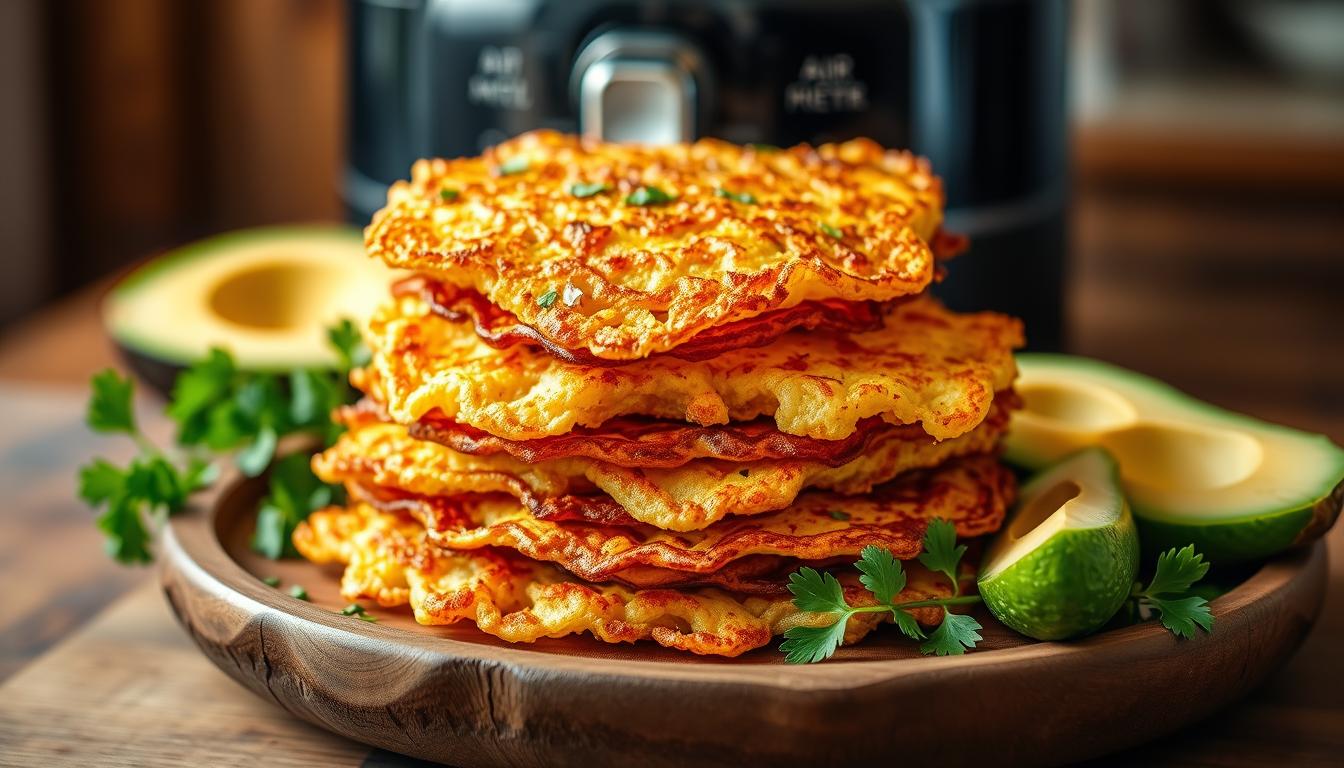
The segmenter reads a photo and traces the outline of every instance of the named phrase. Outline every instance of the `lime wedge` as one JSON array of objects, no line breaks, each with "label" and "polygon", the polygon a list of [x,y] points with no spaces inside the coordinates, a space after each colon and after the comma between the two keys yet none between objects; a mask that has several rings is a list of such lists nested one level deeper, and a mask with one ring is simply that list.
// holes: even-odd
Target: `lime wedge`
[{"label": "lime wedge", "polygon": [[1023,486],[1017,506],[984,559],[978,580],[979,590],[988,608],[1002,623],[1027,636],[1043,640],[1061,639],[1093,632],[1105,624],[1123,604],[1134,582],[1139,556],[1139,541],[1134,521],[1120,486],[1117,465],[1103,449],[1093,448],[1079,452],[1041,473]]}]

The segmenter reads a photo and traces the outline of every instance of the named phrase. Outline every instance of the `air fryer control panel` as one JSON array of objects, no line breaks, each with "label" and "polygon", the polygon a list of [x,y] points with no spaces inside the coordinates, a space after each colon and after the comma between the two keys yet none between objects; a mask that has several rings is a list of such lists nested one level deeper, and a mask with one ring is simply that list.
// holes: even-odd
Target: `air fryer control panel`
[{"label": "air fryer control panel", "polygon": [[[382,205],[386,187],[422,156],[467,156],[529,129],[544,127],[617,141],[668,143],[712,136],[739,143],[821,143],[865,136],[891,147],[909,147],[931,159],[947,190],[949,224],[972,237],[973,252],[954,261],[944,294],[953,306],[996,307],[1026,315],[1038,348],[1057,347],[1063,245],[1066,162],[1063,67],[1066,7],[1061,0],[350,0],[350,125],[346,191],[353,218],[365,220]],[[1017,306],[1004,297],[1026,295]]]}]

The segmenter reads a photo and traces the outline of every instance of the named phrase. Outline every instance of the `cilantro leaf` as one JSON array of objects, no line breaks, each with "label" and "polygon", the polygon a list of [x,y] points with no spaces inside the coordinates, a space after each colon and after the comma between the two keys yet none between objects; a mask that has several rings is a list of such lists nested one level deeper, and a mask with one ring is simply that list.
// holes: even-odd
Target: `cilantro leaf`
[{"label": "cilantro leaf", "polygon": [[577,198],[585,198],[594,196],[610,190],[612,185],[600,182],[593,182],[589,183],[579,182],[571,185],[569,189],[570,194]]},{"label": "cilantro leaf", "polygon": [[742,204],[756,204],[757,200],[752,194],[745,192],[736,192],[722,188],[715,188],[715,196],[726,199]]},{"label": "cilantro leaf", "polygon": [[289,591],[290,596],[303,601],[310,601],[310,597],[305,588],[302,585],[294,584]]},{"label": "cilantro leaf", "polygon": [[442,201],[449,202],[455,201],[459,196],[460,192],[456,189],[444,188],[439,189],[439,196]]},{"label": "cilantro leaf", "polygon": [[900,631],[909,638],[913,640],[922,640],[926,639],[926,635],[914,617],[908,612],[904,610],[893,609],[892,613],[896,624]]},{"label": "cilantro leaf", "polygon": [[920,647],[921,653],[942,656],[963,654],[966,649],[973,649],[982,638],[978,631],[983,627],[971,616],[951,613],[944,608],[944,617],[942,622]]},{"label": "cilantro leaf", "polygon": [[818,222],[819,227],[822,232],[829,237],[836,240],[842,240],[844,236],[844,232],[841,230],[824,222]]},{"label": "cilantro leaf", "polygon": [[179,426],[178,443],[185,445],[197,444],[205,438],[213,406],[220,401],[231,396],[236,370],[232,357],[223,348],[211,348],[206,358],[193,365],[177,377],[172,388],[170,402],[166,412]]},{"label": "cilantro leaf", "polygon": [[208,487],[213,484],[219,475],[220,471],[217,464],[194,457],[189,463],[184,475],[184,485],[188,494]]},{"label": "cilantro leaf", "polygon": [[254,440],[235,456],[235,463],[246,476],[255,477],[263,473],[274,457],[278,442],[278,434],[270,424],[264,424],[258,432]]},{"label": "cilantro leaf", "polygon": [[292,544],[293,530],[314,510],[335,502],[335,489],[324,484],[312,473],[308,456],[302,453],[285,456],[272,467],[267,496],[261,501],[251,545],[254,550],[271,559],[298,555]]},{"label": "cilantro leaf", "polygon": [[515,156],[499,165],[499,174],[502,176],[512,175],[525,172],[529,169],[531,164],[529,158],[525,156]]},{"label": "cilantro leaf", "polygon": [[1159,612],[1159,619],[1164,626],[1180,638],[1192,638],[1195,634],[1195,627],[1198,626],[1211,633],[1214,620],[1207,602],[1202,596],[1190,596],[1182,598],[1148,598],[1149,604]]},{"label": "cilantro leaf", "polygon": [[847,621],[841,620],[829,626],[821,627],[796,626],[785,631],[785,640],[780,646],[780,650],[786,654],[785,661],[792,664],[812,663],[824,660],[832,656],[843,640]]},{"label": "cilantro leaf", "polygon": [[1193,584],[1203,578],[1209,570],[1209,564],[1203,560],[1203,556],[1195,552],[1194,545],[1190,544],[1179,550],[1172,549],[1159,555],[1153,580],[1143,592],[1150,597],[1165,594],[1187,592]]},{"label": "cilantro leaf", "polygon": [[959,590],[958,567],[961,559],[967,549],[965,545],[956,545],[956,530],[954,524],[942,519],[933,519],[927,526],[923,541],[924,552],[919,555],[919,562],[930,570],[944,574],[953,585],[955,595]]},{"label": "cilantro leaf", "polygon": [[794,595],[794,604],[799,610],[813,612],[844,612],[849,610],[842,587],[834,575],[817,571],[810,567],[804,567],[789,576],[788,590]]},{"label": "cilantro leaf", "polygon": [[93,376],[91,380],[92,394],[86,411],[86,422],[91,429],[98,432],[135,434],[137,430],[132,406],[134,383],[130,378],[123,378],[114,369],[108,368]]},{"label": "cilantro leaf", "polygon": [[161,456],[151,456],[136,459],[132,464],[125,481],[125,492],[130,499],[146,502],[152,507],[162,507],[171,512],[179,511],[185,503],[188,492],[186,480],[174,466]]},{"label": "cilantro leaf", "polygon": [[141,517],[139,506],[133,498],[123,494],[112,498],[106,510],[97,518],[97,526],[106,536],[105,546],[109,554],[118,561],[125,564],[139,564],[152,562],[152,554],[149,549],[150,536]]},{"label": "cilantro leaf", "polygon": [[537,298],[537,304],[545,309],[551,308],[555,303],[559,295],[555,289],[549,289]]},{"label": "cilantro leaf", "polygon": [[625,204],[639,206],[658,206],[673,202],[676,198],[672,195],[655,186],[641,186],[625,198]]},{"label": "cilantro leaf", "polygon": [[126,478],[127,473],[106,461],[101,459],[96,459],[80,469],[79,480],[79,497],[90,505],[95,507],[125,492]]},{"label": "cilantro leaf", "polygon": [[862,573],[859,580],[862,585],[874,594],[879,603],[891,603],[905,587],[907,579],[900,562],[889,550],[869,544],[861,550],[860,559],[854,566]]},{"label": "cilantro leaf", "polygon": [[318,427],[330,422],[331,411],[343,402],[343,393],[338,389],[339,382],[322,372],[305,369],[291,371],[289,377],[290,389],[289,420],[297,427]]},{"label": "cilantro leaf", "polygon": [[1136,583],[1132,595],[1130,611],[1131,615],[1145,616],[1141,609],[1148,608],[1157,612],[1160,623],[1178,637],[1193,638],[1197,626],[1211,633],[1214,620],[1206,598],[1198,594],[1189,594],[1196,583],[1208,573],[1209,565],[1195,550],[1192,544],[1178,550],[1174,548],[1159,555],[1152,580],[1146,590]]},{"label": "cilantro leaf", "polygon": [[340,371],[347,374],[351,369],[367,365],[371,358],[371,353],[358,327],[348,318],[342,318],[338,323],[327,330],[327,338],[330,345],[336,352],[340,363]]}]

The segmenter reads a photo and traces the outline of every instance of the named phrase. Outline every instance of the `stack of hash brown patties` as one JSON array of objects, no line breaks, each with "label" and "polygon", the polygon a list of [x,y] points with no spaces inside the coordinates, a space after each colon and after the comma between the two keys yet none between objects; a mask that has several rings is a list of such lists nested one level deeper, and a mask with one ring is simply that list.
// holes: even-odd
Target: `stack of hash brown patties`
[{"label": "stack of hash brown patties", "polygon": [[[835,568],[854,606],[873,600],[848,567],[865,545],[879,545],[908,563],[904,600],[951,595],[952,586],[914,563],[928,521],[943,517],[965,538],[994,533],[1012,499],[1013,479],[994,456],[1012,407],[1013,349],[1022,343],[1020,323],[1001,314],[953,314],[924,294],[957,241],[941,232],[942,190],[922,160],[863,141],[773,151],[712,142],[655,148],[600,144],[542,131],[520,137],[473,159],[419,161],[366,231],[369,253],[408,273],[366,329],[373,362],[352,377],[367,398],[339,414],[349,431],[313,463],[321,479],[347,486],[349,506],[316,512],[295,534],[295,544],[312,561],[344,563],[344,597],[411,606],[423,625],[468,621],[503,640],[519,642],[586,632],[608,643],[646,640],[695,653],[733,656],[765,644],[791,627],[825,621],[793,606],[786,578],[800,567]],[[855,641],[890,614],[873,612],[851,618],[846,640]],[[915,617],[936,624],[942,610],[926,608]]]}]

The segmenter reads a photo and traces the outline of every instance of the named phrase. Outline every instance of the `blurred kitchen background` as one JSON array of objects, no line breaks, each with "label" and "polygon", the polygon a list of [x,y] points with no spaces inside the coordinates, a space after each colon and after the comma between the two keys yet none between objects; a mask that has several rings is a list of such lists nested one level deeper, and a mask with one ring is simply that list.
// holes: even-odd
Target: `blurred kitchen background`
[{"label": "blurred kitchen background", "polygon": [[[948,181],[953,223],[970,230],[978,244],[965,263],[992,263],[985,273],[954,263],[948,294],[970,289],[973,304],[1015,302],[1037,347],[1064,347],[1145,369],[1207,398],[1344,437],[1344,299],[1344,3],[1303,0],[1078,0],[1074,2],[837,2],[815,4],[816,22],[794,32],[842,40],[854,18],[892,19],[888,60],[920,62],[867,83],[870,115],[817,136],[859,131],[931,153]],[[0,8],[0,207],[4,276],[0,283],[0,377],[39,381],[77,378],[112,356],[96,330],[95,299],[113,275],[148,255],[211,233],[270,223],[367,218],[368,199],[422,150],[466,152],[526,125],[479,109],[508,100],[509,47],[489,62],[466,43],[442,42],[434,55],[466,55],[465,65],[436,69],[432,110],[445,138],[428,137],[397,111],[412,108],[388,83],[416,83],[424,34],[473,36],[525,17],[534,1],[436,2],[429,0],[5,0]],[[717,87],[752,98],[751,84],[796,76],[790,52],[765,50],[760,57],[718,57]],[[740,140],[793,141],[810,129],[806,115],[776,115],[753,128],[750,114],[693,127]],[[785,3],[724,1],[733,28],[705,34],[751,35],[753,9]],[[663,1],[613,13],[614,19],[697,21]],[[846,78],[844,59],[813,62],[817,82]],[[941,27],[931,14],[984,12],[976,24]],[[446,28],[413,23],[425,6],[435,6]],[[480,75],[495,77],[474,101],[459,96]],[[835,16],[857,4],[863,16]]]}]

